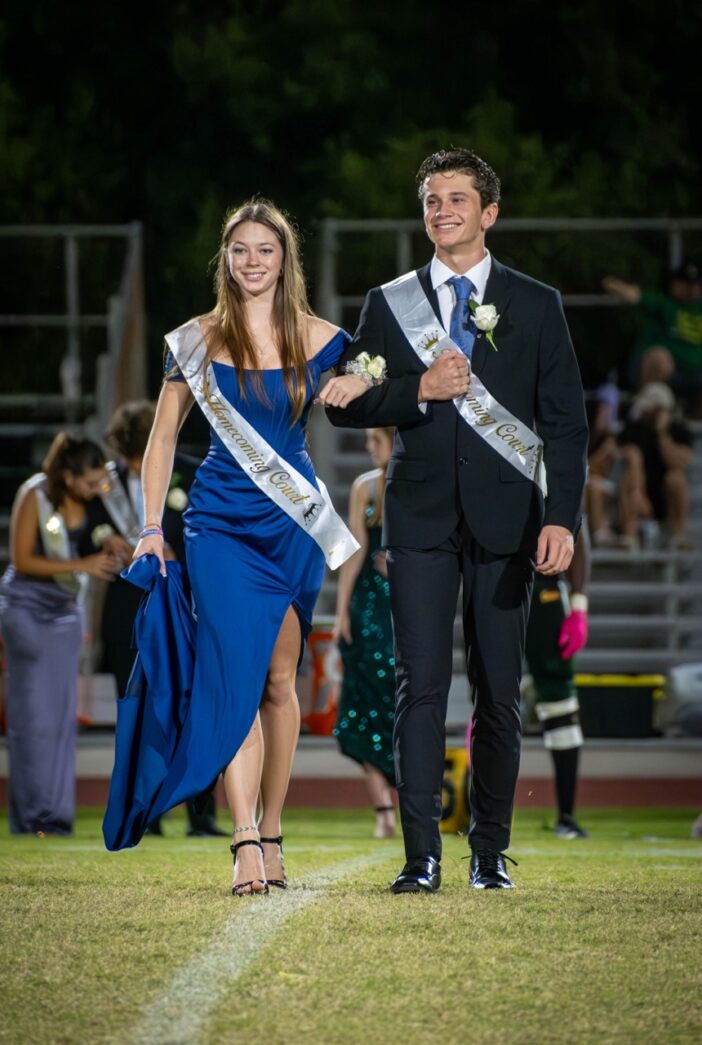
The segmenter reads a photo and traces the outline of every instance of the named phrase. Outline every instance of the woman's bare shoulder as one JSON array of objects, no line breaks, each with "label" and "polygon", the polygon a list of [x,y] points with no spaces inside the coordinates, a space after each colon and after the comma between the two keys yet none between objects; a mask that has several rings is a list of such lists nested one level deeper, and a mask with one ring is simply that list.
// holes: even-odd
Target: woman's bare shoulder
[{"label": "woman's bare shoulder", "polygon": [[309,348],[309,356],[312,357],[316,354],[330,342],[339,331],[339,327],[319,317],[313,316],[305,316],[307,329]]},{"label": "woman's bare shoulder", "polygon": [[206,339],[215,333],[217,328],[216,321],[212,312],[193,317],[193,321],[199,325],[202,335]]},{"label": "woman's bare shoulder", "polygon": [[21,485],[17,491],[13,502],[12,511],[16,519],[19,516],[23,521],[37,520],[39,511],[38,502],[36,491],[28,481]]},{"label": "woman's bare shoulder", "polygon": [[362,489],[367,492],[374,492],[378,480],[382,474],[382,469],[376,468],[357,476],[354,482],[354,486],[360,490]]}]

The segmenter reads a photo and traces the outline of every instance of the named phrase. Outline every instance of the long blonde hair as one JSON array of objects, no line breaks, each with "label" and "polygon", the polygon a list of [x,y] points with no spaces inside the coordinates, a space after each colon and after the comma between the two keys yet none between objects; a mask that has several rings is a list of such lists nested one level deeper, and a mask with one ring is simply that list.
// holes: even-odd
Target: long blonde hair
[{"label": "long blonde hair", "polygon": [[236,369],[241,395],[246,396],[245,367],[251,369],[254,389],[259,398],[266,399],[260,372],[256,371],[256,352],[246,317],[243,293],[238,283],[231,278],[228,262],[228,246],[237,227],[244,222],[253,222],[264,225],[274,233],[283,250],[283,265],[275,294],[273,309],[273,326],[280,354],[284,379],[292,411],[292,424],[298,420],[305,407],[308,346],[306,317],[313,315],[308,303],[306,287],[301,263],[297,233],[282,211],[270,201],[262,198],[253,198],[227,214],[223,226],[219,251],[214,261],[216,267],[214,283],[216,302],[214,309],[205,318],[209,325],[207,350],[203,364],[205,369],[212,358],[225,351]]}]

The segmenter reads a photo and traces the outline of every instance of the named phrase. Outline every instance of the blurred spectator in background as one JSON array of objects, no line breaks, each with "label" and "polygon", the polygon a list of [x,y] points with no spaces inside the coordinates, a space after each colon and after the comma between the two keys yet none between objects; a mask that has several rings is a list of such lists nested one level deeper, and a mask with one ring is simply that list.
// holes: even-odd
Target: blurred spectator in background
[{"label": "blurred spectator in background", "polygon": [[376,814],[375,838],[390,838],[395,834],[395,814],[391,788],[395,785],[392,737],[395,707],[395,677],[389,588],[384,553],[380,551],[386,468],[392,451],[394,428],[367,429],[366,447],[376,467],[355,479],[350,493],[349,527],[361,546],[341,567],[338,587],[335,631],[344,667],[344,674],[336,725],[333,730],[342,752],[360,764],[365,772],[369,795]]},{"label": "blurred spectator in background", "polygon": [[619,545],[619,539],[614,530],[614,516],[617,498],[617,485],[612,473],[619,456],[619,450],[616,437],[613,431],[606,429],[595,431],[591,429],[588,456],[588,476],[586,484],[585,497],[586,510],[591,529],[593,546],[602,547],[613,547]]},{"label": "blurred spectator in background", "polygon": [[638,547],[641,521],[650,521],[665,528],[661,535],[665,543],[674,548],[688,548],[692,545],[685,535],[688,521],[689,499],[687,473],[692,461],[693,436],[688,426],[675,416],[676,406],[674,395],[668,386],[659,382],[645,384],[633,401],[628,419],[618,437],[623,468],[619,491],[619,522],[623,540],[631,547]]},{"label": "blurred spectator in background", "polygon": [[579,701],[574,679],[573,658],[586,644],[588,633],[588,598],[586,593],[590,574],[590,546],[587,524],[584,519],[571,564],[565,575],[555,576],[535,575],[526,639],[525,656],[536,694],[535,712],[541,725],[544,745],[550,753],[554,771],[557,811],[555,833],[558,838],[573,840],[587,837],[587,833],[574,817],[579,761],[579,751],[583,744],[583,737],[579,716]]},{"label": "blurred spectator in background", "polygon": [[79,539],[88,526],[86,503],[96,497],[106,479],[104,454],[98,445],[80,436],[61,431],[55,438],[43,463],[43,471],[22,484],[13,503],[10,528],[10,565],[0,583],[0,615],[7,660],[6,718],[9,761],[9,817],[11,833],[72,834],[75,811],[75,747],[79,650],[84,630],[79,599],[85,574],[109,581],[120,567],[117,559],[105,550],[78,557]]},{"label": "blurred spectator in background", "polygon": [[699,266],[690,260],[680,266],[669,272],[665,291],[644,290],[638,285],[610,276],[603,279],[603,288],[623,301],[638,307],[642,322],[637,348],[632,361],[632,383],[636,387],[653,382],[667,382],[683,403],[688,416],[699,418],[702,414],[702,273]]},{"label": "blurred spectator in background", "polygon": [[[109,486],[89,507],[89,527],[86,537],[94,546],[103,548],[120,557],[123,565],[128,564],[144,523],[144,510],[141,483],[142,463],[155,414],[155,404],[148,401],[130,401],[119,406],[108,423],[105,438],[118,457],[117,462],[108,462]],[[101,659],[98,670],[115,676],[119,697],[124,696],[136,653],[132,645],[133,623],[143,594],[140,590],[120,577],[108,587],[104,601],[100,625]],[[162,521],[165,539],[164,554],[167,559],[180,561],[185,569],[182,514],[188,503],[187,490],[192,482],[199,461],[177,452]],[[216,825],[214,799],[209,792],[187,803],[190,836],[225,835]],[[148,826],[151,834],[163,834],[160,821],[155,820]]]},{"label": "blurred spectator in background", "polygon": [[620,543],[619,535],[615,532],[617,519],[617,483],[619,467],[619,450],[616,433],[619,429],[620,394],[616,384],[616,375],[612,372],[605,383],[586,398],[586,411],[589,431],[588,466],[585,494],[585,512],[589,525],[589,532],[592,545],[598,547],[618,547]]}]

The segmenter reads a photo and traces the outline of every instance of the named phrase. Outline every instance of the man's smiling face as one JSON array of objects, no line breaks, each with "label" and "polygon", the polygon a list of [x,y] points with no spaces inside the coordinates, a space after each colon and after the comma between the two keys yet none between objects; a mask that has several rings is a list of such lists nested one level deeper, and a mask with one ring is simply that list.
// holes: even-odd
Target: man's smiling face
[{"label": "man's smiling face", "polygon": [[485,230],[493,224],[497,216],[497,204],[492,203],[483,208],[480,193],[475,189],[471,176],[459,172],[435,173],[425,182],[423,194],[423,207],[425,228],[430,239],[438,248],[449,252],[473,248],[481,243]]}]

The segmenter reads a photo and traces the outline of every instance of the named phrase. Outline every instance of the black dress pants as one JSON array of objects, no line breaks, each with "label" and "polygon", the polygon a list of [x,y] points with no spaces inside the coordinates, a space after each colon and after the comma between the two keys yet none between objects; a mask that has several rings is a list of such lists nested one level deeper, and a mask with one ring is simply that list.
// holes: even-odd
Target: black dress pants
[{"label": "black dress pants", "polygon": [[440,823],[447,701],[452,673],[453,629],[459,585],[463,580],[463,622],[468,671],[475,707],[473,723],[469,842],[472,848],[488,848],[503,851],[509,846],[514,795],[519,768],[521,729],[519,690],[534,563],[525,552],[499,557],[479,546],[463,522],[446,542],[432,549],[389,547],[387,557],[395,642],[397,699],[394,738],[394,754],[404,840],[407,858],[426,854],[441,855]]}]

